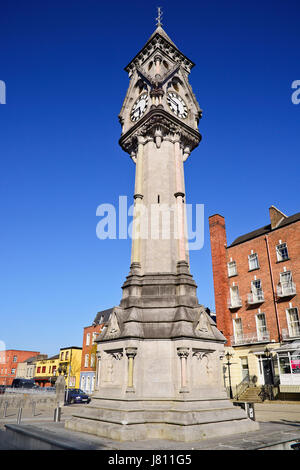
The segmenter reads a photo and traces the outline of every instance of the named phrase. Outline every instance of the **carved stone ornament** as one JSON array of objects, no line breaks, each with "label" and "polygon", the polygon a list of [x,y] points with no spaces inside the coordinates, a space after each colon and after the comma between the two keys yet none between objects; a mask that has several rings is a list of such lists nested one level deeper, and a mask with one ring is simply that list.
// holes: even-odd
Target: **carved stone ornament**
[{"label": "carved stone ornament", "polygon": [[119,336],[120,334],[120,330],[118,322],[116,313],[114,312],[113,312],[109,323],[105,334],[105,339],[115,338]]},{"label": "carved stone ornament", "polygon": [[215,351],[207,350],[200,350],[196,349],[198,350],[193,350],[192,356],[197,358],[197,360],[201,360],[205,357],[208,357],[208,355],[213,353]]},{"label": "carved stone ornament", "polygon": [[115,360],[121,360],[123,357],[123,352],[122,350],[118,350],[116,351],[107,351],[109,355],[110,354]]},{"label": "carved stone ornament", "polygon": [[174,64],[182,66],[185,71],[189,74],[194,64],[194,63],[178,50],[176,46],[170,41],[163,37],[157,32],[147,43],[146,45],[137,55],[125,68],[125,69],[131,77],[136,69],[142,67],[148,58],[158,50],[159,50],[160,54],[164,55],[163,51],[167,51],[167,57],[172,60]]},{"label": "carved stone ornament", "polygon": [[137,352],[137,348],[135,347],[127,347],[126,349],[125,347],[127,357],[129,358],[130,357],[134,358],[136,356]]},{"label": "carved stone ornament", "polygon": [[177,348],[177,353],[180,358],[187,358],[189,355],[189,348],[184,347],[181,347]]},{"label": "carved stone ornament", "polygon": [[206,312],[205,312],[204,308],[201,308],[197,324],[196,323],[195,332],[197,334],[205,334],[203,335],[214,337],[214,335]]},{"label": "carved stone ornament", "polygon": [[201,139],[201,136],[199,132],[185,125],[162,109],[156,107],[152,110],[125,134],[121,138],[119,142],[124,151],[125,151],[131,155],[136,152],[139,136],[156,138],[158,128],[161,139],[167,138],[170,139],[174,135],[179,136],[180,143],[183,148],[189,148],[189,153],[198,145]]}]

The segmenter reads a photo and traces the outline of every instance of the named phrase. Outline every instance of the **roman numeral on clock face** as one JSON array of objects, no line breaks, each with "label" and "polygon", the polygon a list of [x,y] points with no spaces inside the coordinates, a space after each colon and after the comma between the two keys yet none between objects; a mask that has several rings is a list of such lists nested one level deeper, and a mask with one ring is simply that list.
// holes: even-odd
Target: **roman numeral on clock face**
[{"label": "roman numeral on clock face", "polygon": [[132,121],[134,122],[138,120],[144,113],[147,107],[148,103],[148,95],[147,93],[143,93],[142,95],[138,97],[132,108],[130,115]]},{"label": "roman numeral on clock face", "polygon": [[181,118],[186,118],[187,116],[187,107],[183,99],[177,94],[173,92],[169,92],[167,95],[167,102],[170,108],[173,112],[176,115]]}]

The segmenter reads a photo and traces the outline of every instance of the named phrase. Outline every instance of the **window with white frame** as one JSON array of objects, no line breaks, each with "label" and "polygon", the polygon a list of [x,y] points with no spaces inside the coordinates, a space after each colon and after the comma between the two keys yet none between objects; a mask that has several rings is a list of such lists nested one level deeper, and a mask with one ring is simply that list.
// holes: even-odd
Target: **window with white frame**
[{"label": "window with white frame", "polygon": [[90,363],[91,367],[93,367],[95,366],[95,354],[91,354],[91,365]]},{"label": "window with white frame", "polygon": [[89,354],[85,354],[85,360],[84,367],[88,367],[89,365]]},{"label": "window with white frame", "polygon": [[300,336],[300,325],[299,320],[298,309],[294,307],[295,308],[291,308],[287,309],[287,320],[288,326],[289,336],[292,337]]},{"label": "window with white frame", "polygon": [[264,313],[260,313],[256,315],[256,322],[257,334],[258,340],[262,340],[267,339],[267,330],[265,314]]},{"label": "window with white frame", "polygon": [[281,243],[276,246],[277,261],[283,261],[289,259],[287,244],[285,243]]},{"label": "window with white frame", "polygon": [[293,281],[292,275],[291,271],[286,271],[284,268],[284,271],[280,273],[280,281],[277,287],[277,292],[280,297],[291,295],[294,295],[296,292],[296,287]]},{"label": "window with white frame", "polygon": [[257,294],[258,291],[261,291],[262,287],[261,286],[261,280],[259,279],[255,279],[251,281],[251,289],[252,293]]},{"label": "window with white frame", "polygon": [[243,337],[243,331],[242,322],[241,318],[235,318],[237,319],[233,319],[233,323],[234,331],[235,342],[239,342],[242,341]]},{"label": "window with white frame", "polygon": [[292,283],[292,275],[291,271],[285,271],[280,273],[280,282],[285,285],[288,284]]},{"label": "window with white frame", "polygon": [[86,338],[86,344],[87,346],[90,345],[90,333],[87,333]]},{"label": "window with white frame", "polygon": [[250,270],[258,269],[259,267],[258,257],[257,253],[250,253],[252,254],[248,255],[249,269]]},{"label": "window with white frame", "polygon": [[95,341],[98,335],[98,333],[97,332],[93,332],[92,335],[92,344],[95,344]]},{"label": "window with white frame", "polygon": [[81,389],[85,390],[85,377],[84,374],[81,378]]},{"label": "window with white frame", "polygon": [[237,285],[232,285],[234,286],[230,287],[230,303],[231,307],[236,307],[241,306],[241,300],[239,294],[239,290]]},{"label": "window with white frame", "polygon": [[262,288],[262,284],[260,279],[255,279],[251,281],[251,292],[253,296],[253,300],[260,301],[264,301],[264,296]]},{"label": "window with white frame", "polygon": [[228,277],[234,276],[237,275],[237,269],[236,262],[234,261],[230,261],[230,263],[229,261],[227,265],[228,271]]}]

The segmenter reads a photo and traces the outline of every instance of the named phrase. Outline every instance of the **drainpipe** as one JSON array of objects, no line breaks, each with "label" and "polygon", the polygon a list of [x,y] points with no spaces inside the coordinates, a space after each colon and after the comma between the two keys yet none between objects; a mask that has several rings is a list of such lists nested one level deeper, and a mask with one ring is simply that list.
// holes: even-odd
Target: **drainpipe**
[{"label": "drainpipe", "polygon": [[272,288],[273,296],[273,300],[275,309],[276,319],[277,328],[278,332],[279,342],[282,342],[281,331],[279,321],[278,311],[277,306],[275,293],[275,289],[274,285],[272,268],[271,264],[269,248],[268,237],[266,234],[265,237],[267,252],[269,267],[271,279]]}]

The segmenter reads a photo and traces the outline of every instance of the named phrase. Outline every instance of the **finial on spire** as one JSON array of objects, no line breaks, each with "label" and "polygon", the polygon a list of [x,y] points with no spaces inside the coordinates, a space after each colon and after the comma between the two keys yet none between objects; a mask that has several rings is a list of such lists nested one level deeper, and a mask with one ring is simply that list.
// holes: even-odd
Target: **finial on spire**
[{"label": "finial on spire", "polygon": [[162,25],[161,19],[162,19],[163,14],[162,9],[161,7],[157,7],[158,11],[158,15],[156,19],[157,23],[155,24],[159,27],[163,26]]}]

